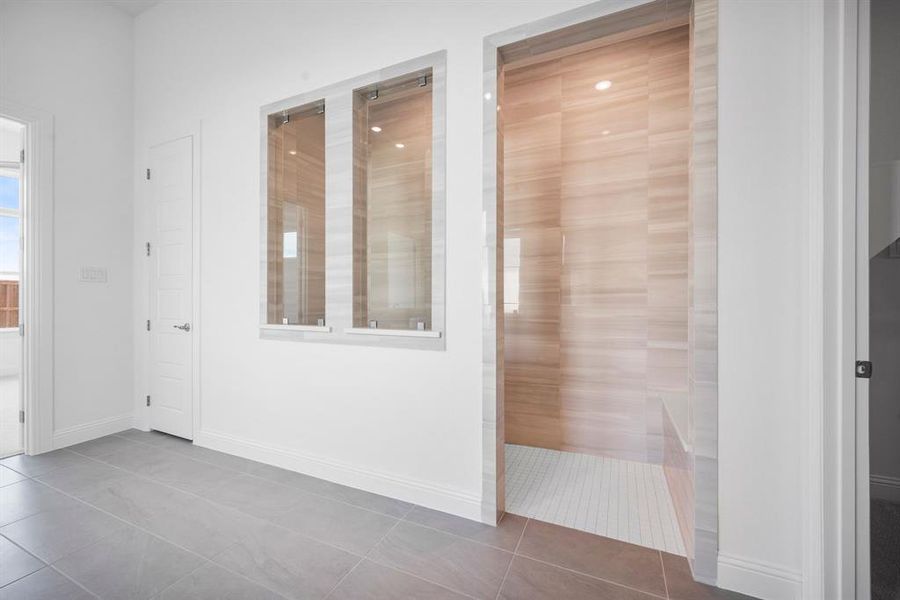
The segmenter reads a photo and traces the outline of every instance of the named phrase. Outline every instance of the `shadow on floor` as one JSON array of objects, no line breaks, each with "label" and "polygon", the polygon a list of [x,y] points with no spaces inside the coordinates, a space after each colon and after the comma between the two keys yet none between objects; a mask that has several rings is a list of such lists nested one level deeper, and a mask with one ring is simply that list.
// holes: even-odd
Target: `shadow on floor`
[{"label": "shadow on floor", "polygon": [[871,556],[872,600],[900,600],[900,503],[895,503],[884,500],[872,499],[871,504],[870,526],[871,530]]}]

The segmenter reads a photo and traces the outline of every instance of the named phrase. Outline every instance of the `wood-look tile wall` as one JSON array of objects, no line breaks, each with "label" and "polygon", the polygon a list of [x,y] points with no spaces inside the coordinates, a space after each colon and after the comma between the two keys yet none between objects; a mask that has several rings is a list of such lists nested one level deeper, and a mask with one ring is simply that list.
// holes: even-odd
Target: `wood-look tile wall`
[{"label": "wood-look tile wall", "polygon": [[[286,317],[290,324],[314,325],[325,316],[325,116],[313,107],[291,115],[286,123],[280,115],[269,118],[268,153],[269,158],[267,211],[268,227],[268,323],[281,324]],[[296,232],[298,248],[294,256],[285,257],[284,241],[286,232]]]},{"label": "wood-look tile wall", "polygon": [[[363,93],[355,96],[354,139],[359,140],[354,149],[354,325],[365,328],[370,320],[376,320],[380,329],[417,329],[417,322],[424,322],[425,329],[431,329],[432,279],[432,87],[407,87],[402,89],[380,91],[378,99],[370,100]],[[378,127],[381,131],[373,132],[371,127]]]},{"label": "wood-look tile wall", "polygon": [[[690,142],[688,28],[680,27],[519,68],[507,67],[503,73],[504,332],[505,412],[506,442],[656,462],[661,462],[663,440],[660,395],[687,392],[687,197]],[[601,79],[613,82],[608,90],[594,89]]]}]

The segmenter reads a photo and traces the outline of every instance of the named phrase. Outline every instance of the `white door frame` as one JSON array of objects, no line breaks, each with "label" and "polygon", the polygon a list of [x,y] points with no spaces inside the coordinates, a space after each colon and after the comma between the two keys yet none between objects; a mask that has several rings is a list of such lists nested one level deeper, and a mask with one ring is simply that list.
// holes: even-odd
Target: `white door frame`
[{"label": "white door frame", "polygon": [[[869,0],[860,0],[858,5],[857,108],[856,253],[856,326],[855,347],[857,360],[870,360],[869,342],[870,313],[869,306],[869,149],[870,7]],[[856,444],[855,478],[856,508],[855,514],[856,536],[855,584],[857,600],[868,600],[871,596],[869,474],[869,379],[856,378],[855,383],[855,397],[856,417],[855,428]]]},{"label": "white door frame", "polygon": [[192,363],[191,367],[192,387],[191,393],[192,415],[192,439],[196,439],[197,434],[201,429],[201,387],[200,376],[201,336],[202,330],[200,305],[201,243],[201,121],[173,129],[167,134],[158,136],[144,146],[143,164],[138,167],[144,219],[143,235],[138,242],[143,268],[142,280],[145,292],[142,296],[142,310],[137,314],[145,339],[141,377],[143,381],[138,392],[138,411],[135,416],[135,427],[145,431],[150,429],[150,408],[146,406],[145,398],[150,389],[151,349],[151,339],[149,333],[142,325],[149,316],[149,281],[151,273],[145,251],[145,243],[151,239],[152,223],[151,199],[145,173],[150,161],[150,152],[153,147],[185,137],[192,137],[192,316],[191,327]]},{"label": "white door frame", "polygon": [[30,455],[53,450],[54,373],[53,360],[53,292],[54,284],[53,231],[54,210],[53,181],[53,118],[50,114],[0,98],[0,116],[25,125],[24,141],[25,159],[20,181],[24,187],[23,225],[24,239],[24,253],[21,276],[23,304],[20,308],[20,322],[24,324],[24,334],[22,338],[22,361],[21,384],[23,388],[23,407],[26,415],[24,431],[24,451]]},{"label": "white door frame", "polygon": [[868,360],[868,136],[869,0],[839,0],[825,3],[825,127],[824,186],[825,215],[824,278],[825,302],[824,337],[825,342],[824,373],[823,474],[823,577],[825,598],[869,600],[870,592],[868,498],[868,380],[855,378],[855,360]]}]

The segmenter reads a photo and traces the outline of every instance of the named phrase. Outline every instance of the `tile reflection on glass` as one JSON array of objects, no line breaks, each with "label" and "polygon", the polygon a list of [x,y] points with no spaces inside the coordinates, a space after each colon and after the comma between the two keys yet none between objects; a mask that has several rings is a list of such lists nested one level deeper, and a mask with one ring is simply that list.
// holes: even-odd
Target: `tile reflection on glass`
[{"label": "tile reflection on glass", "polygon": [[268,233],[267,322],[271,324],[296,325],[317,325],[325,322],[325,131],[324,103],[320,101],[270,116],[268,121]]},{"label": "tile reflection on glass", "polygon": [[353,225],[354,262],[354,326],[406,330],[430,330],[432,326],[432,81],[429,69],[358,90],[354,93],[354,194]]}]

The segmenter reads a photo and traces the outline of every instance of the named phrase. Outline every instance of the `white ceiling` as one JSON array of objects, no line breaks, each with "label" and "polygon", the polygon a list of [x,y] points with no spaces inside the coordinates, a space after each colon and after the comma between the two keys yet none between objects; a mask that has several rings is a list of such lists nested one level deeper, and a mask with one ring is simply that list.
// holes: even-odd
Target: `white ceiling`
[{"label": "white ceiling", "polygon": [[116,7],[129,13],[134,16],[136,16],[153,6],[159,3],[159,0],[105,0],[107,4]]}]

